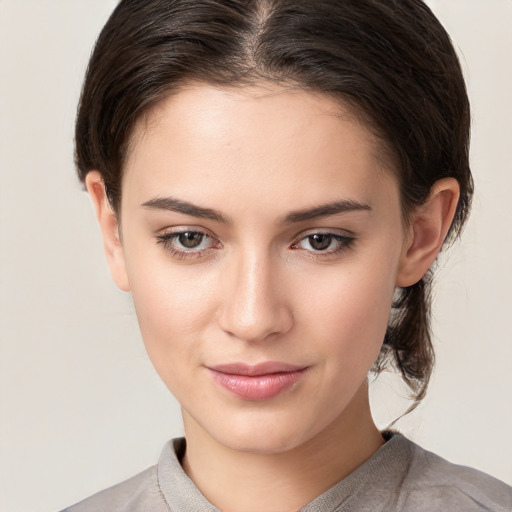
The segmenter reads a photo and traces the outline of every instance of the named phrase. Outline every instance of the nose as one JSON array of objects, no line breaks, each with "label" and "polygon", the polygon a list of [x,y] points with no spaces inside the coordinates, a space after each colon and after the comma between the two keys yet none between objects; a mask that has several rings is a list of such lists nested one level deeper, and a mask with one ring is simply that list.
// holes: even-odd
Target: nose
[{"label": "nose", "polygon": [[272,264],[269,257],[253,254],[242,256],[235,261],[231,261],[229,271],[223,277],[223,299],[219,319],[219,324],[222,330],[239,339],[249,342],[255,342],[262,341],[274,335],[283,334],[289,331],[293,324],[293,313],[276,264]]}]

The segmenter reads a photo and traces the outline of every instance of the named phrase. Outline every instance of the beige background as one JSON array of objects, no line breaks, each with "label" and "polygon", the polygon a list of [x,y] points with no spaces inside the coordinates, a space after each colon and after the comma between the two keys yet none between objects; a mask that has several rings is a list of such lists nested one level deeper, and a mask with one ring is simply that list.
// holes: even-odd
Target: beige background
[{"label": "beige background", "polygon": [[[115,4],[115,0],[0,0],[0,483],[0,512],[54,511],[154,464],[166,439],[181,434],[179,408],[151,368],[141,344],[130,297],[118,291],[109,279],[89,199],[76,182],[72,160],[72,131],[75,109],[85,65],[95,37]],[[434,322],[439,363],[424,406],[398,425],[411,438],[455,462],[475,466],[512,484],[512,415],[510,394],[512,386],[512,212],[512,68],[512,0],[433,0],[429,3],[445,24],[461,53],[473,106],[473,135],[472,162],[478,191],[472,217],[463,239],[442,262],[437,286]],[[383,379],[374,391],[375,415],[380,426],[408,407],[394,379]]]}]

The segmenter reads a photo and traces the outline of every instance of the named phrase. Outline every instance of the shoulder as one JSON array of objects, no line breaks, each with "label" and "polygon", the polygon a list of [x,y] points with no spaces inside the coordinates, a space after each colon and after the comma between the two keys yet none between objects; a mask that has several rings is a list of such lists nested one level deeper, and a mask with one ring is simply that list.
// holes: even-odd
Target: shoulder
[{"label": "shoulder", "polygon": [[422,448],[411,441],[407,441],[410,448],[410,455],[409,464],[401,488],[402,510],[458,510],[466,512],[480,511],[507,512],[512,511],[512,488],[503,482],[475,469],[451,463],[439,456]]},{"label": "shoulder", "polygon": [[63,512],[133,512],[137,511],[168,512],[168,508],[159,488],[157,472],[157,466],[153,466],[129,479],[114,486],[104,490],[62,511]]}]

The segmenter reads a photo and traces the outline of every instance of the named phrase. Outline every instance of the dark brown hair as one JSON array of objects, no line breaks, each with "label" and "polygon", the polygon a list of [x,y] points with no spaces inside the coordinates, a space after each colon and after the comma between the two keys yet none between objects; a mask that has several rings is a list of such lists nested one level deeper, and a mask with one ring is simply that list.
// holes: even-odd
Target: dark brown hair
[{"label": "dark brown hair", "polygon": [[[420,0],[122,0],[101,32],[90,61],[83,88],[76,124],[76,163],[81,181],[92,168],[101,171],[110,202],[117,213],[120,205],[123,163],[134,122],[151,107],[190,81],[232,87],[248,85],[261,80],[295,85],[309,91],[327,94],[349,107],[381,140],[383,148],[393,155],[394,171],[399,178],[404,216],[425,201],[433,184],[441,178],[452,177],[459,182],[461,193],[456,215],[449,234],[450,239],[459,234],[469,211],[473,187],[468,158],[470,114],[468,100],[460,66],[448,34],[427,6]],[[429,319],[431,273],[418,283],[399,292],[381,352],[373,369],[378,373],[389,363],[394,364],[412,390],[416,403],[424,396],[434,361]]]}]

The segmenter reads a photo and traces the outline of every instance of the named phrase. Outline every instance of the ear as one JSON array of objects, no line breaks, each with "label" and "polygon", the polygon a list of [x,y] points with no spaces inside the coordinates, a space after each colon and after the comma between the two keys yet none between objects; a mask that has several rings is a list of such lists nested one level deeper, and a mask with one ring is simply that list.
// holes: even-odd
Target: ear
[{"label": "ear", "polygon": [[402,287],[411,286],[420,281],[437,257],[453,220],[456,210],[460,193],[459,184],[454,178],[445,178],[436,182],[432,188],[427,201],[414,212],[410,221],[409,234],[403,249],[400,261],[396,285]]},{"label": "ear", "polygon": [[86,175],[85,184],[93,203],[97,219],[99,223],[103,239],[104,248],[111,275],[114,281],[119,288],[124,291],[130,291],[127,275],[123,248],[120,235],[118,220],[108,200],[102,175],[97,171],[91,171]]}]

